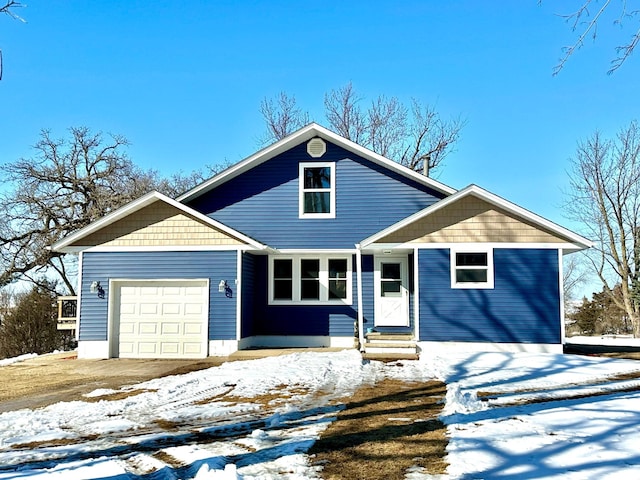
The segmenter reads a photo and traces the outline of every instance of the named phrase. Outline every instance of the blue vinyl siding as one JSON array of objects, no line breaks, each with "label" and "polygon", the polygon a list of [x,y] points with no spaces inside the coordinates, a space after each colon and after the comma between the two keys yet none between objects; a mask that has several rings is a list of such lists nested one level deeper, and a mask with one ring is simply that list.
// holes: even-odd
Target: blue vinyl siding
[{"label": "blue vinyl siding", "polygon": [[[392,224],[432,204],[445,196],[414,181],[359,157],[331,143],[327,143],[327,153],[318,159],[311,158],[306,151],[306,142],[246,172],[188,203],[193,208],[259,241],[275,248],[353,248],[354,244]],[[336,162],[336,219],[299,219],[299,163],[308,161]]]},{"label": "blue vinyl siding", "polygon": [[561,332],[558,251],[547,249],[494,249],[494,270],[495,282],[494,289],[452,289],[450,285],[450,258],[448,249],[419,250],[420,326],[420,341],[456,341],[510,343],[536,343],[557,344],[561,342]]},{"label": "blue vinyl siding", "polygon": [[242,262],[242,277],[241,286],[242,290],[241,313],[242,317],[241,324],[241,337],[245,338],[253,335],[253,323],[255,308],[256,297],[255,274],[255,256],[248,253],[243,253]]},{"label": "blue vinyl siding", "polygon": [[373,255],[362,255],[362,302],[364,322],[364,329],[370,328],[374,328],[374,319],[375,309],[374,300],[375,296],[374,291],[374,259]]},{"label": "blue vinyl siding", "polygon": [[[96,340],[107,340],[108,318],[109,279],[185,279],[208,278],[210,282],[209,305],[209,340],[232,340],[236,338],[236,300],[235,283],[237,267],[237,251],[208,251],[206,252],[87,252],[83,253],[82,272],[82,286],[79,335],[81,341]],[[105,290],[105,298],[101,299],[89,291],[90,285],[94,281],[99,281]],[[226,280],[233,293],[232,298],[226,297],[224,293],[217,292],[220,280]]]},{"label": "blue vinyl siding", "polygon": [[296,335],[350,337],[354,336],[356,318],[357,298],[355,276],[353,272],[353,305],[268,305],[268,281],[267,256],[254,256],[255,278],[253,316],[252,335]]}]

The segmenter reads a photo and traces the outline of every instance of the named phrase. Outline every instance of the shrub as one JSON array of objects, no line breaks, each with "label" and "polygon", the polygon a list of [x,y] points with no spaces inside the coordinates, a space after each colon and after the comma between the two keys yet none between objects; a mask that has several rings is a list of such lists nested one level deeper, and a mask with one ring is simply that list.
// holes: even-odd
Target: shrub
[{"label": "shrub", "polygon": [[55,293],[39,286],[34,286],[27,292],[16,294],[14,306],[3,316],[0,326],[0,358],[9,358],[28,353],[47,353],[59,348],[63,345],[63,336],[57,329],[57,303]]}]

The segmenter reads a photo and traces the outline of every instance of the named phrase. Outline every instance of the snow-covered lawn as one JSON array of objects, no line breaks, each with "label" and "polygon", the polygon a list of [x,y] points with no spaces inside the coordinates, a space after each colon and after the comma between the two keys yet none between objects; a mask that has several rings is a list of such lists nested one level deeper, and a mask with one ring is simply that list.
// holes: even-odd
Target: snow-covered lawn
[{"label": "snow-covered lawn", "polygon": [[[334,400],[347,397],[360,386],[387,377],[416,381],[438,378],[448,383],[448,392],[441,419],[448,425],[448,473],[445,479],[530,479],[640,478],[640,379],[622,379],[621,374],[640,371],[640,362],[568,355],[483,353],[443,357],[423,355],[421,360],[395,363],[363,362],[356,351],[334,353],[299,353],[286,356],[228,363],[209,369],[128,386],[131,395],[116,400],[113,391],[95,391],[83,401],[60,403],[38,410],[23,410],[0,414],[0,479],[129,480],[319,478],[319,467],[304,453],[342,407]],[[433,478],[415,469],[407,477],[413,480]]]}]

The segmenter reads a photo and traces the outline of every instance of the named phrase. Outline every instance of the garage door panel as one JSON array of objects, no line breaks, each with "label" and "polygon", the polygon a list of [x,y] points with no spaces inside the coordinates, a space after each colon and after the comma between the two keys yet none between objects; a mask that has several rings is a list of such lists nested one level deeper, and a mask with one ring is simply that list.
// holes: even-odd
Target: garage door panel
[{"label": "garage door panel", "polygon": [[202,304],[190,303],[186,303],[184,306],[185,310],[185,314],[190,315],[201,315],[203,312],[203,306]]},{"label": "garage door panel", "polygon": [[166,355],[176,355],[181,353],[180,350],[180,344],[176,342],[164,342],[162,343],[161,344],[161,354]]},{"label": "garage door panel", "polygon": [[163,294],[166,296],[174,295],[178,296],[182,293],[180,287],[167,286],[163,288]]},{"label": "garage door panel", "polygon": [[123,315],[134,315],[136,306],[134,303],[122,303],[120,309],[120,314]]},{"label": "garage door panel", "polygon": [[158,328],[158,323],[144,322],[139,324],[139,332],[137,332],[141,335],[154,335],[158,334],[159,329]]},{"label": "garage door panel", "polygon": [[189,322],[184,324],[184,334],[187,335],[198,336],[202,334],[203,332],[203,326],[201,323]]},{"label": "garage door panel", "polygon": [[122,322],[121,320],[120,329],[120,333],[121,339],[123,334],[135,334],[136,332],[136,324],[128,322]]},{"label": "garage door panel", "polygon": [[161,325],[161,334],[164,335],[179,335],[182,333],[181,330],[181,323],[179,322],[163,322]]},{"label": "garage door panel", "polygon": [[182,305],[179,303],[163,303],[162,306],[161,310],[161,314],[164,316],[173,315],[180,315],[182,308],[181,310]]},{"label": "garage door panel", "polygon": [[120,289],[120,293],[121,297],[131,296],[135,296],[138,289],[134,286],[127,286],[123,285]]},{"label": "garage door panel", "polygon": [[198,356],[202,355],[202,345],[199,343],[185,343],[184,346],[184,351],[185,355],[191,355]]},{"label": "garage door panel", "polygon": [[156,303],[141,303],[140,306],[140,315],[157,315],[158,313],[158,304]]},{"label": "garage door panel", "polygon": [[119,335],[119,356],[147,358],[201,358],[206,356],[207,330],[208,319],[206,317],[209,293],[206,281],[177,281],[173,282],[153,281],[141,281],[134,284],[125,284],[120,286],[118,318],[115,320]]},{"label": "garage door panel", "polygon": [[184,294],[188,296],[200,296],[201,294],[201,292],[200,287],[186,287],[184,291]]},{"label": "garage door panel", "polygon": [[137,348],[138,353],[143,354],[154,354],[158,353],[158,346],[157,342],[149,342],[141,341],[139,342],[138,343],[138,350]]}]

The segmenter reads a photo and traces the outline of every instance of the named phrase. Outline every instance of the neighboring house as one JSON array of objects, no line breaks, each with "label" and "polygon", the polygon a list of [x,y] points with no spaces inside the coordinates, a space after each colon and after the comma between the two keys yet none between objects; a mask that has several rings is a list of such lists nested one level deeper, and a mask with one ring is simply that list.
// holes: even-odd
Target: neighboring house
[{"label": "neighboring house", "polygon": [[53,250],[79,253],[79,357],[198,357],[224,355],[246,348],[304,346],[368,347],[375,332],[390,343],[396,334],[425,350],[446,348],[563,351],[562,255],[590,247],[590,241],[475,185],[457,191],[372,152],[313,123],[217,175],[175,200],[154,191],[54,244]]}]

